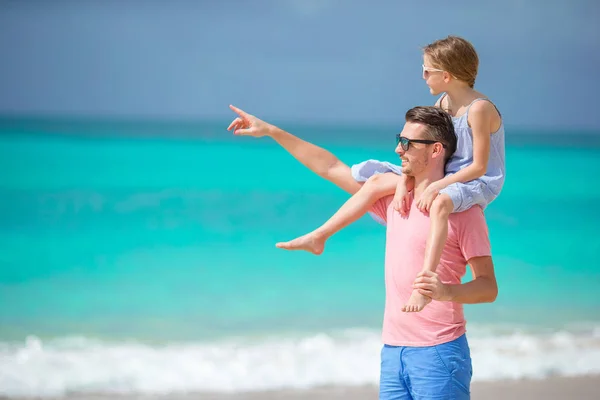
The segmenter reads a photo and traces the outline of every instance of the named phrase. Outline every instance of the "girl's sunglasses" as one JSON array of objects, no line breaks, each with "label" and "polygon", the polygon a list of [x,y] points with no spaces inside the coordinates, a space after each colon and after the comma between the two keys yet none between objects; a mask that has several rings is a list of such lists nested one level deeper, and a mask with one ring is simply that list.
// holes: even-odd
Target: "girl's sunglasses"
[{"label": "girl's sunglasses", "polygon": [[[409,139],[405,137],[402,137],[401,134],[397,134],[396,137],[396,145],[401,145],[401,146],[404,151],[408,151],[409,148],[411,143],[415,143],[430,144],[438,143],[438,141],[432,140],[431,140]],[[446,145],[440,142],[442,144],[443,148],[446,148]]]},{"label": "girl's sunglasses", "polygon": [[422,67],[422,72],[423,76],[431,72],[443,72],[445,71],[440,69],[429,67],[428,67],[423,64]]}]

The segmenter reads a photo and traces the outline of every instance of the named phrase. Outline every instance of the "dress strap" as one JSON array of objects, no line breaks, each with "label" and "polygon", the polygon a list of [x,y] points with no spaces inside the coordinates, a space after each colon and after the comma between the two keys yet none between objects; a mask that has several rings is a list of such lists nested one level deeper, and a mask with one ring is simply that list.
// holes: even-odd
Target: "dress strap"
[{"label": "dress strap", "polygon": [[481,98],[477,98],[470,103],[467,107],[467,109],[465,113],[465,115],[468,115],[468,113],[471,107],[475,102],[480,101],[487,101],[493,105],[501,118],[502,118],[502,115],[495,104],[490,100],[487,98],[483,98],[483,97]]}]

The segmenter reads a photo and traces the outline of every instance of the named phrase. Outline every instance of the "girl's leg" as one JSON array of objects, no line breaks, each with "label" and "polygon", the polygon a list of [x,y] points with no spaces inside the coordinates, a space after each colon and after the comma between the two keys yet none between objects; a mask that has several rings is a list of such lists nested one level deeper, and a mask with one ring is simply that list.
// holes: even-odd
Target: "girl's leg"
[{"label": "girl's leg", "polygon": [[[435,272],[440,261],[442,252],[448,236],[448,219],[454,208],[453,202],[447,194],[441,193],[434,201],[430,210],[430,216],[431,224],[426,246],[423,271],[430,271]],[[407,312],[417,312],[422,310],[432,299],[419,293],[414,289],[411,296],[403,310]]]},{"label": "girl's leg", "polygon": [[313,231],[305,235],[290,241],[277,243],[276,247],[288,250],[304,250],[318,255],[322,253],[324,249],[325,241],[332,235],[358,219],[368,212],[375,202],[383,197],[394,194],[400,176],[393,173],[377,174],[368,179],[358,192],[353,195],[331,218],[320,227]]}]

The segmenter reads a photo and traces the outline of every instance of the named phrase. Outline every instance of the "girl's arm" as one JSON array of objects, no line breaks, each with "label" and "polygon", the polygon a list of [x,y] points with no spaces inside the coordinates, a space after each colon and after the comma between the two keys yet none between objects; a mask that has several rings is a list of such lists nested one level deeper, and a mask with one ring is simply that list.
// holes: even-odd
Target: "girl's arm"
[{"label": "girl's arm", "polygon": [[437,183],[442,188],[456,182],[467,182],[479,178],[486,173],[490,150],[491,134],[496,130],[492,127],[497,124],[498,113],[494,106],[488,101],[480,101],[473,104],[469,113],[468,122],[472,128],[473,138],[473,160],[472,164],[453,174],[447,176]]}]

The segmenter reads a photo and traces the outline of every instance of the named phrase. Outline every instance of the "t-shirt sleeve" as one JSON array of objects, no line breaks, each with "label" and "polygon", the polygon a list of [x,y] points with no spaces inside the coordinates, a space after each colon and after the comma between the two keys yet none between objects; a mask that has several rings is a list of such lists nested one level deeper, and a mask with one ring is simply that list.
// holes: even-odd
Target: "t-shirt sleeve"
[{"label": "t-shirt sleeve", "polygon": [[374,204],[369,211],[372,217],[379,222],[384,225],[387,223],[387,211],[390,204],[393,199],[393,196],[387,196],[380,199],[376,202]]},{"label": "t-shirt sleeve", "polygon": [[478,206],[474,206],[467,210],[461,213],[460,217],[458,233],[458,241],[462,254],[467,261],[474,257],[491,256],[491,247],[488,229],[483,210]]}]

